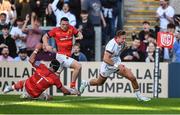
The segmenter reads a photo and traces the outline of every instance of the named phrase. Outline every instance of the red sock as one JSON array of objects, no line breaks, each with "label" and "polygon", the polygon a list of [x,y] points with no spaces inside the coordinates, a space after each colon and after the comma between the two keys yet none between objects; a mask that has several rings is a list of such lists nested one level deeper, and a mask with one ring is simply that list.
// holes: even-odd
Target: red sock
[{"label": "red sock", "polygon": [[75,88],[76,86],[76,82],[71,82],[70,84],[70,88]]},{"label": "red sock", "polygon": [[14,87],[16,90],[21,89],[22,89],[25,81],[18,81],[15,85],[14,83]]}]

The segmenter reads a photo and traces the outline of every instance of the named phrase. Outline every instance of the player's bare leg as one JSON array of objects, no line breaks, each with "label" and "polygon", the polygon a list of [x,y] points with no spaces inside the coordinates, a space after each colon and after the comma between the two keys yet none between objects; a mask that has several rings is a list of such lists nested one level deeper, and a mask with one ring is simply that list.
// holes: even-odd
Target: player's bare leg
[{"label": "player's bare leg", "polygon": [[145,97],[141,96],[139,89],[139,86],[137,81],[135,77],[131,71],[131,70],[124,66],[125,65],[120,65],[119,67],[119,71],[117,73],[122,76],[126,78],[131,81],[132,86],[136,95],[138,101],[148,101],[152,99]]},{"label": "player's bare leg", "polygon": [[74,60],[71,65],[71,66],[69,67],[74,69],[72,75],[72,80],[70,86],[71,88],[75,88],[76,87],[75,83],[76,85],[76,81],[79,73],[81,69],[81,64],[78,63],[78,61]]},{"label": "player's bare leg", "polygon": [[107,79],[107,78],[100,75],[99,76],[97,79],[92,79],[89,81],[89,85],[93,86],[97,86],[105,84],[104,83]]},{"label": "player's bare leg", "polygon": [[134,90],[138,90],[139,88],[138,83],[135,77],[131,71],[131,70],[124,66],[125,65],[120,65],[120,68],[118,72],[117,73],[122,76],[126,78],[131,81],[132,86]]}]

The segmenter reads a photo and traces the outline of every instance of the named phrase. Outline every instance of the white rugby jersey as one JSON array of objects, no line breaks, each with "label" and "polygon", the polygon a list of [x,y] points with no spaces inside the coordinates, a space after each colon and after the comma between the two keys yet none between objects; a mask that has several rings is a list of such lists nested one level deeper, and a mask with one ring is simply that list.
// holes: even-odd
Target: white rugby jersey
[{"label": "white rugby jersey", "polygon": [[124,46],[124,44],[122,45],[118,45],[116,41],[114,40],[116,39],[111,39],[113,40],[110,40],[107,44],[105,48],[105,52],[106,51],[112,54],[112,58],[111,58],[114,63],[115,63],[119,62],[120,64],[121,60],[120,57],[121,51]]}]

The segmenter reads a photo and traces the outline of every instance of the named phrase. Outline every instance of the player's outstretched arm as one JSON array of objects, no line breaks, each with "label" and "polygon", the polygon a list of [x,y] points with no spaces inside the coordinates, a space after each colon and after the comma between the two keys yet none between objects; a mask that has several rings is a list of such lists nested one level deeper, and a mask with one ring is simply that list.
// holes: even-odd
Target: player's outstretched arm
[{"label": "player's outstretched arm", "polygon": [[46,51],[48,51],[52,52],[53,50],[53,48],[49,45],[48,41],[49,37],[48,34],[45,34],[42,39],[43,43],[43,45]]},{"label": "player's outstretched arm", "polygon": [[29,59],[29,62],[33,65],[34,65],[36,56],[38,52],[42,47],[42,44],[40,43],[38,44],[37,44],[35,49],[31,55]]},{"label": "player's outstretched arm", "polygon": [[59,89],[66,95],[79,95],[80,93],[78,90],[70,88],[68,89],[63,86]]}]

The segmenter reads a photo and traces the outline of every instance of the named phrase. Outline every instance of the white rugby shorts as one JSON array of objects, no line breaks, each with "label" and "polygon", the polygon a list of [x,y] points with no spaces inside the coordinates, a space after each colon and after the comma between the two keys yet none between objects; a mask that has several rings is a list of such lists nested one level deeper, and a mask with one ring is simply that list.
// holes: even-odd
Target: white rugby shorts
[{"label": "white rugby shorts", "polygon": [[69,68],[70,67],[74,60],[74,59],[65,55],[61,54],[56,53],[58,54],[56,54],[56,59],[60,62],[61,66]]},{"label": "white rugby shorts", "polygon": [[[117,72],[119,70],[113,66],[110,65],[104,62],[101,64],[100,71],[100,75],[103,77],[112,77],[110,75],[113,73]],[[120,65],[120,62],[119,63]]]}]

